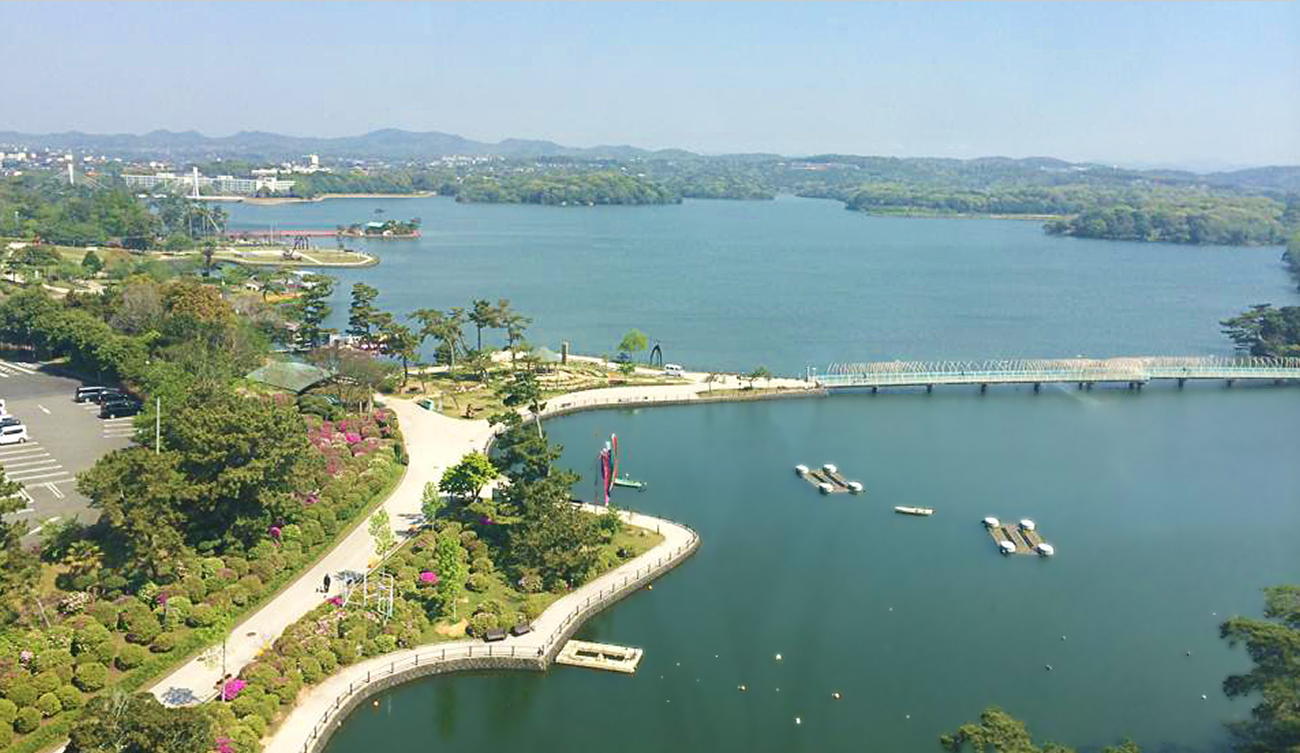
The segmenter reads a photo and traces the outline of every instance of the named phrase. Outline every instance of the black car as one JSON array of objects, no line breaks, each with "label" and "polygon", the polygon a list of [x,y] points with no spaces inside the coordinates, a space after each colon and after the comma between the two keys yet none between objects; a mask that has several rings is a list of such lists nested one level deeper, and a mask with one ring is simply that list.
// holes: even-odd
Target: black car
[{"label": "black car", "polygon": [[131,396],[120,390],[111,388],[107,388],[91,399],[102,406],[108,402],[119,400],[134,400]]},{"label": "black car", "polygon": [[74,402],[80,403],[90,401],[98,402],[99,396],[109,388],[101,386],[86,386],[77,388],[74,395]]},{"label": "black car", "polygon": [[22,421],[14,416],[8,415],[0,418],[0,428],[7,426],[22,425]]},{"label": "black car", "polygon": [[138,400],[130,398],[119,398],[106,401],[102,404],[99,416],[101,418],[112,418],[135,415],[139,413],[142,407],[142,402]]}]

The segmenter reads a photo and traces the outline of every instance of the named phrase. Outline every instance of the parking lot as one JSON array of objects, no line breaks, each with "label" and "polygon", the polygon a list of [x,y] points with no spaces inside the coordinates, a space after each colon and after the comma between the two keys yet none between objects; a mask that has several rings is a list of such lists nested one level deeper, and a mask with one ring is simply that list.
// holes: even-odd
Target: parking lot
[{"label": "parking lot", "polygon": [[9,479],[23,483],[28,508],[13,515],[25,518],[29,524],[29,539],[49,522],[77,517],[83,522],[91,522],[99,516],[75,490],[76,475],[92,466],[97,459],[111,450],[128,446],[134,433],[131,418],[102,420],[98,418],[98,404],[73,402],[74,391],[83,384],[76,379],[49,372],[37,364],[0,360],[0,397],[6,401],[6,411],[26,424],[28,436],[27,443],[0,446],[0,461]]}]

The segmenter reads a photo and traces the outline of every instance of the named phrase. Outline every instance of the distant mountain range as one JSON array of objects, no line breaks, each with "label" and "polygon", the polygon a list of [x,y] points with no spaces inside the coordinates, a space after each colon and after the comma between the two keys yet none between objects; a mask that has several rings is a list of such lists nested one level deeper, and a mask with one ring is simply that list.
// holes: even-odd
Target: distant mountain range
[{"label": "distant mountain range", "polygon": [[[145,134],[89,134],[75,131],[53,134],[26,134],[0,131],[0,145],[50,148],[136,159],[161,159],[180,162],[203,162],[218,159],[238,159],[255,162],[280,162],[314,154],[329,158],[375,159],[393,162],[424,161],[451,155],[490,156],[519,159],[552,157],[625,161],[635,159],[715,160],[761,163],[783,159],[782,155],[761,153],[751,154],[703,155],[679,149],[648,150],[626,145],[607,145],[583,148],[566,146],[551,141],[510,138],[492,144],[438,131],[416,132],[386,128],[357,136],[327,138],[291,136],[259,131],[243,131],[230,136],[210,137],[195,131],[176,132],[160,130]],[[1231,167],[1205,161],[1196,165],[1148,165],[1126,171],[1133,176],[1165,181],[1277,193],[1300,192],[1300,166],[1271,166],[1210,172],[1211,167]],[[825,154],[798,158],[812,162],[844,162],[872,168],[905,164],[940,174],[955,169],[976,174],[985,169],[1060,172],[1114,168],[1103,163],[1075,163],[1047,157],[1022,158],[986,157],[971,159],[870,157]]]},{"label": "distant mountain range", "polygon": [[426,159],[451,155],[490,155],[511,158],[526,158],[559,156],[592,159],[677,158],[699,156],[683,150],[646,150],[626,145],[599,146],[587,148],[568,147],[549,141],[510,138],[496,143],[480,142],[457,135],[434,131],[416,132],[393,129],[383,129],[357,136],[328,138],[291,136],[259,131],[243,131],[226,137],[210,137],[195,131],[176,132],[159,130],[142,135],[126,134],[90,134],[74,131],[51,134],[26,134],[0,131],[0,144],[36,146],[58,149],[89,150],[119,157],[165,157],[189,159],[226,158],[257,159],[277,161],[314,153],[325,157],[394,160]]}]

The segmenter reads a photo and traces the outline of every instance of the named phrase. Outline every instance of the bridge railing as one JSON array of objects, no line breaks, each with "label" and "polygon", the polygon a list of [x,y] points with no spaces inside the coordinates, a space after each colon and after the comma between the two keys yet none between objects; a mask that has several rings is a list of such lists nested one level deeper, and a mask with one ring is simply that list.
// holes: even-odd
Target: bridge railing
[{"label": "bridge railing", "polygon": [[1300,358],[1243,357],[1152,357],[1093,359],[1013,359],[1009,360],[847,363],[832,364],[818,380],[824,386],[864,386],[996,383],[1145,381],[1164,378],[1213,379],[1227,378],[1300,379]]}]

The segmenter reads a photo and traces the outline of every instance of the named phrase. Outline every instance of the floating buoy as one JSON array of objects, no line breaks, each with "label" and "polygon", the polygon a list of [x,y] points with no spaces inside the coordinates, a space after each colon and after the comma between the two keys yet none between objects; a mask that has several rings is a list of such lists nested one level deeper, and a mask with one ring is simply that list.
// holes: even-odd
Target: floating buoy
[{"label": "floating buoy", "polygon": [[892,607],[889,607],[888,610],[890,612],[894,611],[893,610]]},{"label": "floating buoy", "polygon": [[1039,555],[1043,557],[1049,557],[1054,555],[1054,547],[1046,542],[1042,542],[1036,546],[1036,550]]},{"label": "floating buoy", "polygon": [[1208,698],[1206,694],[1202,694],[1201,696],[1202,700],[1207,700]]},{"label": "floating buoy", "polygon": [[863,492],[863,484],[857,481],[850,481],[849,484],[849,488],[851,492],[856,494]]},{"label": "floating buoy", "polygon": [[680,667],[681,665],[681,663],[680,662],[676,662],[676,666]]},{"label": "floating buoy", "polygon": [[795,717],[795,724],[797,725],[801,725],[802,721],[800,717]]},{"label": "floating buoy", "polygon": [[775,660],[777,661],[781,661],[782,659],[782,655],[778,652],[775,656]]},{"label": "floating buoy", "polygon": [[795,472],[800,476],[804,476],[810,471],[807,465],[799,464],[794,467]]},{"label": "floating buoy", "polygon": [[824,470],[829,473],[837,473],[838,469],[836,465],[828,463],[823,465]]},{"label": "floating buoy", "polygon": [[824,494],[829,494],[833,492],[834,488],[830,483],[823,482],[818,485],[819,490]]},{"label": "floating buoy", "polygon": [[983,518],[983,525],[989,528],[999,527],[1000,523],[997,517],[990,517]]},{"label": "floating buoy", "polygon": [[1046,664],[1044,668],[1048,671],[1052,671],[1053,668],[1052,667],[1050,664]]},{"label": "floating buoy", "polygon": [[831,695],[832,698],[836,700],[840,700],[842,695],[838,692],[833,692]]},{"label": "floating buoy", "polygon": [[1065,641],[1066,640],[1066,636],[1062,635],[1061,637],[1061,641]]},{"label": "floating buoy", "polygon": [[910,714],[908,714],[904,716],[906,719],[910,719]]},{"label": "floating buoy", "polygon": [[653,584],[649,584],[646,586],[646,590],[653,590]]},{"label": "floating buoy", "polygon": [[1192,655],[1192,651],[1188,651],[1184,654],[1188,657],[1189,657]]},{"label": "floating buoy", "polygon": [[377,699],[373,701],[373,705],[374,707],[378,707],[379,705],[379,699],[378,701]]},{"label": "floating buoy", "polygon": [[742,684],[738,686],[738,690],[741,692],[745,692],[746,690],[746,686]]}]

